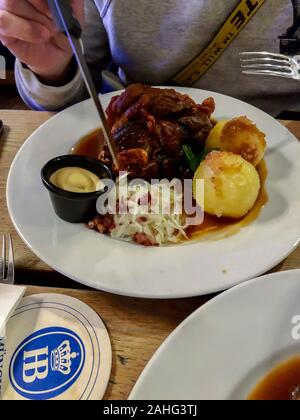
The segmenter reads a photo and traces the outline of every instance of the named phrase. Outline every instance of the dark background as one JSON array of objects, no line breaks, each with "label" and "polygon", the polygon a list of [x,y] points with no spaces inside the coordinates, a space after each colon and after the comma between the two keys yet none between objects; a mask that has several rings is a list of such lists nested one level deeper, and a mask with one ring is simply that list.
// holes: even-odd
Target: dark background
[{"label": "dark background", "polygon": [[[12,54],[10,54],[8,50],[0,43],[0,54],[6,58],[7,68],[7,80],[0,80],[0,109],[28,109],[27,107],[23,102],[18,93],[15,85],[13,69],[14,69],[14,62],[15,60]],[[1,120],[1,114],[0,117]]]},{"label": "dark background", "polygon": [[8,66],[8,69],[11,70],[13,69],[14,58],[4,46],[0,43],[0,55],[4,56],[6,58]]}]

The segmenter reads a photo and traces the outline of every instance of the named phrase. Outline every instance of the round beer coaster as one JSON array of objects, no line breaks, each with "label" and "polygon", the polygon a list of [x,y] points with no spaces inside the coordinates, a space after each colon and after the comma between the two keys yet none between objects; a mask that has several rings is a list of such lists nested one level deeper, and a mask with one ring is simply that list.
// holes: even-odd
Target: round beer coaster
[{"label": "round beer coaster", "polygon": [[0,377],[1,399],[6,400],[24,399],[29,400],[98,400],[103,398],[110,378],[112,359],[111,343],[105,325],[96,312],[84,303],[69,296],[53,294],[41,294],[24,298],[8,323],[6,329],[5,350],[3,351],[2,373]]}]

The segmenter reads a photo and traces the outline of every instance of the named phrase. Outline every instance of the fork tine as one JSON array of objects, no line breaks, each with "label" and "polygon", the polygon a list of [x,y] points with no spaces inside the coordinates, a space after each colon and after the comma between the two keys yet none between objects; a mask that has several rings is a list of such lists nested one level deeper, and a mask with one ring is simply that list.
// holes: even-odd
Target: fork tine
[{"label": "fork tine", "polygon": [[254,75],[265,75],[282,77],[287,78],[293,78],[291,74],[277,71],[265,70],[243,70],[242,72],[243,74]]},{"label": "fork tine", "polygon": [[242,58],[240,60],[241,63],[279,63],[283,65],[290,65],[290,61],[288,60],[279,59],[273,58],[264,58],[259,57],[255,58],[250,58],[246,59]]},{"label": "fork tine", "polygon": [[0,283],[4,283],[5,271],[6,252],[5,239],[5,234],[1,235],[2,243],[2,250],[0,258]]},{"label": "fork tine", "polygon": [[8,260],[7,277],[6,281],[10,284],[14,284],[15,271],[14,264],[14,254],[13,249],[12,238],[10,234],[8,236]]},{"label": "fork tine", "polygon": [[270,58],[273,57],[286,61],[290,61],[290,58],[282,54],[266,52],[242,52],[238,54],[243,57],[249,57],[253,56]]},{"label": "fork tine", "polygon": [[293,71],[291,67],[289,66],[284,65],[280,65],[262,64],[256,63],[258,64],[247,64],[240,66],[244,69],[255,70],[263,70],[265,69],[277,71],[277,70],[282,72],[284,74],[293,74]]}]

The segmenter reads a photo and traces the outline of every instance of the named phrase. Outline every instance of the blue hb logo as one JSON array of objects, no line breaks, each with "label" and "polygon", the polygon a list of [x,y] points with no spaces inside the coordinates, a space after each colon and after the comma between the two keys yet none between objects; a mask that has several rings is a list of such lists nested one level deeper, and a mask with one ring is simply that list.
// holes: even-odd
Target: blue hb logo
[{"label": "blue hb logo", "polygon": [[9,369],[10,381],[16,392],[27,399],[38,400],[44,400],[54,398],[63,393],[72,386],[81,374],[85,361],[85,349],[82,341],[77,334],[67,329],[59,327],[41,329],[24,340],[17,348],[11,360]]}]

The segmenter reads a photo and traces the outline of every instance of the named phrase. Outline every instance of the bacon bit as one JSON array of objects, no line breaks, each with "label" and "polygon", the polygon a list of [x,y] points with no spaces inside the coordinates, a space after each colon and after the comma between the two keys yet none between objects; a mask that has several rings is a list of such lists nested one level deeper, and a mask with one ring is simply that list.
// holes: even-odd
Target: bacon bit
[{"label": "bacon bit", "polygon": [[106,234],[111,232],[116,226],[114,222],[114,220],[113,215],[97,215],[93,220],[88,223],[88,226],[91,230],[95,230],[102,234]]},{"label": "bacon bit", "polygon": [[158,245],[153,238],[152,238],[148,235],[144,233],[136,233],[133,238],[136,243],[143,246],[148,247],[158,246]]}]

